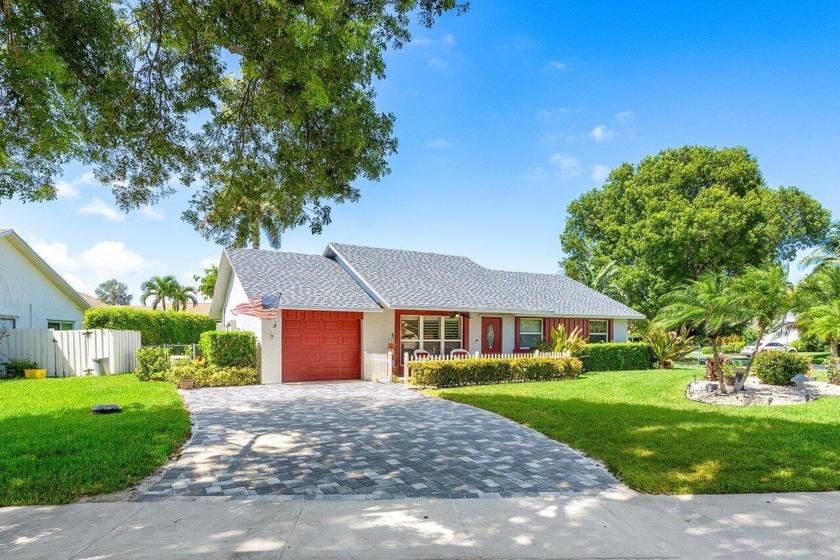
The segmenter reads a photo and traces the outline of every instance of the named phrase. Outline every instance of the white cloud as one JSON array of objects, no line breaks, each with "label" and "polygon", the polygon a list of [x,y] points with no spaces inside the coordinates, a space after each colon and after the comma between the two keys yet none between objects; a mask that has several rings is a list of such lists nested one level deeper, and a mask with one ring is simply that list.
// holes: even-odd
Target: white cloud
[{"label": "white cloud", "polygon": [[550,68],[557,70],[563,70],[568,68],[567,64],[565,62],[557,61],[551,61],[549,64]]},{"label": "white cloud", "polygon": [[157,210],[150,206],[143,206],[139,211],[140,215],[147,219],[152,220],[163,220],[165,216],[163,213]]},{"label": "white cloud", "polygon": [[632,110],[627,110],[615,114],[615,119],[621,124],[627,124],[635,120],[636,116]]},{"label": "white cloud", "polygon": [[544,169],[541,167],[537,167],[533,172],[527,173],[520,175],[521,178],[529,182],[540,182],[545,180],[548,176]]},{"label": "white cloud", "polygon": [[558,153],[551,156],[549,160],[551,164],[555,166],[560,170],[560,174],[562,178],[570,178],[578,176],[582,173],[582,169],[580,163],[577,158],[569,154],[563,153]]},{"label": "white cloud", "polygon": [[88,171],[69,181],[61,179],[56,181],[54,185],[56,191],[56,195],[58,198],[71,199],[79,198],[80,194],[78,187],[82,185],[92,184],[97,183],[92,172]]},{"label": "white cloud", "polygon": [[568,113],[568,108],[556,108],[554,109],[545,109],[537,111],[537,116],[544,119],[549,119]]},{"label": "white cloud", "polygon": [[437,140],[430,141],[426,143],[426,147],[434,149],[443,149],[451,146],[451,142],[445,139],[435,139]]},{"label": "white cloud", "polygon": [[125,219],[125,215],[121,213],[113,206],[98,198],[94,198],[90,203],[77,209],[77,213],[85,215],[100,215],[109,220],[116,221],[122,221]]},{"label": "white cloud", "polygon": [[602,142],[610,140],[616,135],[615,131],[610,129],[605,125],[602,125],[595,126],[589,134],[590,138],[591,138],[597,142]]},{"label": "white cloud", "polygon": [[437,70],[441,70],[445,69],[449,67],[449,63],[438,58],[433,58],[427,61],[427,65],[431,68]]},{"label": "white cloud", "polygon": [[597,164],[592,168],[591,178],[598,182],[602,182],[606,180],[609,175],[610,170],[606,165]]},{"label": "white cloud", "polygon": [[39,256],[40,256],[52,267],[58,271],[67,270],[74,270],[78,265],[78,261],[69,255],[68,250],[68,245],[61,242],[47,243],[42,242],[38,243],[33,243],[32,247]]},{"label": "white cloud", "polygon": [[409,45],[421,46],[426,47],[426,46],[443,45],[450,45],[455,44],[455,38],[453,34],[448,34],[443,37],[439,39],[433,39],[429,37],[420,37],[412,40]]}]

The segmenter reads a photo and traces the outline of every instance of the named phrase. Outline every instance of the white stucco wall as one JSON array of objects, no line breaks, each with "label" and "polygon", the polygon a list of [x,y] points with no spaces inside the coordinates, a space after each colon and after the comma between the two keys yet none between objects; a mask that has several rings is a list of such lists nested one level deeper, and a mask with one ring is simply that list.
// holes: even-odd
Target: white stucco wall
[{"label": "white stucco wall", "polygon": [[273,321],[265,321],[258,318],[240,314],[235,316],[231,311],[233,307],[248,301],[248,297],[237,275],[233,273],[230,278],[225,295],[224,305],[221,322],[225,325],[234,320],[237,330],[253,332],[261,346],[261,372],[263,384],[281,383],[281,337],[282,321],[278,320],[275,328]]},{"label": "white stucco wall", "polygon": [[628,337],[628,319],[615,319],[613,322],[613,342],[626,342]]},{"label": "white stucco wall", "polygon": [[15,318],[16,328],[25,328],[47,329],[47,321],[73,321],[75,329],[82,329],[83,309],[62,291],[11,244],[7,238],[1,238],[0,243],[0,316]]},{"label": "white stucco wall", "polygon": [[394,333],[394,325],[395,313],[393,309],[385,309],[381,312],[372,312],[363,314],[362,327],[362,347],[364,352],[381,354],[388,352],[388,341],[393,333],[397,338],[399,333]]}]

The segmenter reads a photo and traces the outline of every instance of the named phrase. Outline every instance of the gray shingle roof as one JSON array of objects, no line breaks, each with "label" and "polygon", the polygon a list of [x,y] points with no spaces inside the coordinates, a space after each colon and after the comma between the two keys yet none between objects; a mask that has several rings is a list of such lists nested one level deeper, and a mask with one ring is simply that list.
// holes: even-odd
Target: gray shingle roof
[{"label": "gray shingle roof", "polygon": [[328,309],[345,310],[379,310],[378,306],[356,281],[352,279],[337,262],[322,256],[249,249],[228,249],[226,253],[248,297],[282,294],[280,304],[282,308]]},{"label": "gray shingle roof", "polygon": [[336,255],[345,261],[382,299],[386,305],[396,308],[407,308],[528,313],[568,316],[618,318],[644,318],[641,314],[614,300],[563,275],[510,272],[487,269],[465,257],[399,250],[384,249],[331,243],[325,253],[329,257]]}]

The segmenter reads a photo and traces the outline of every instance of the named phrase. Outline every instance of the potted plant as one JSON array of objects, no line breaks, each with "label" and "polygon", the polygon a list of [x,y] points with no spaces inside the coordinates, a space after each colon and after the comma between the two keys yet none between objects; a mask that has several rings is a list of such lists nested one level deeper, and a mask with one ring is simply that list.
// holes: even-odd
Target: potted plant
[{"label": "potted plant", "polygon": [[724,378],[724,381],[727,387],[734,387],[736,380],[736,374],[735,369],[728,360],[722,366]]},{"label": "potted plant", "polygon": [[392,350],[396,349],[396,341],[393,332],[388,341],[388,347],[391,351]]},{"label": "potted plant", "polygon": [[193,389],[194,383],[194,378],[190,377],[183,377],[179,379],[179,388],[185,390],[189,390]]}]

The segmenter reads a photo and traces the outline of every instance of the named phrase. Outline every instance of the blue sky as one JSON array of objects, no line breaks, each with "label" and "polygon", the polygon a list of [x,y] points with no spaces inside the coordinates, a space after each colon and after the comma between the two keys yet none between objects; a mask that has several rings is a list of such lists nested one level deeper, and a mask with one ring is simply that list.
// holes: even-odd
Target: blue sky
[{"label": "blue sky", "polygon": [[[416,29],[413,44],[387,54],[388,76],[378,87],[380,108],[396,113],[399,153],[390,159],[392,173],[378,183],[359,183],[363,197],[359,203],[333,207],[333,223],[318,237],[303,229],[285,234],[283,250],[319,254],[329,241],[463,254],[490,268],[555,273],[561,253],[559,239],[568,202],[601,183],[609,168],[668,148],[689,144],[747,147],[758,159],[769,186],[799,185],[840,217],[840,3],[799,3],[667,2],[511,2],[475,0],[467,15],[443,17],[432,30]],[[172,273],[185,281],[220,256],[221,248],[205,241],[179,218],[192,192],[185,189],[153,208],[125,215],[116,209],[110,191],[92,180],[88,169],[71,164],[60,183],[60,199],[42,204],[0,203],[0,227],[14,228],[79,289],[90,293],[99,282],[114,276],[128,283],[132,293],[139,294],[139,283],[153,274]]]}]

